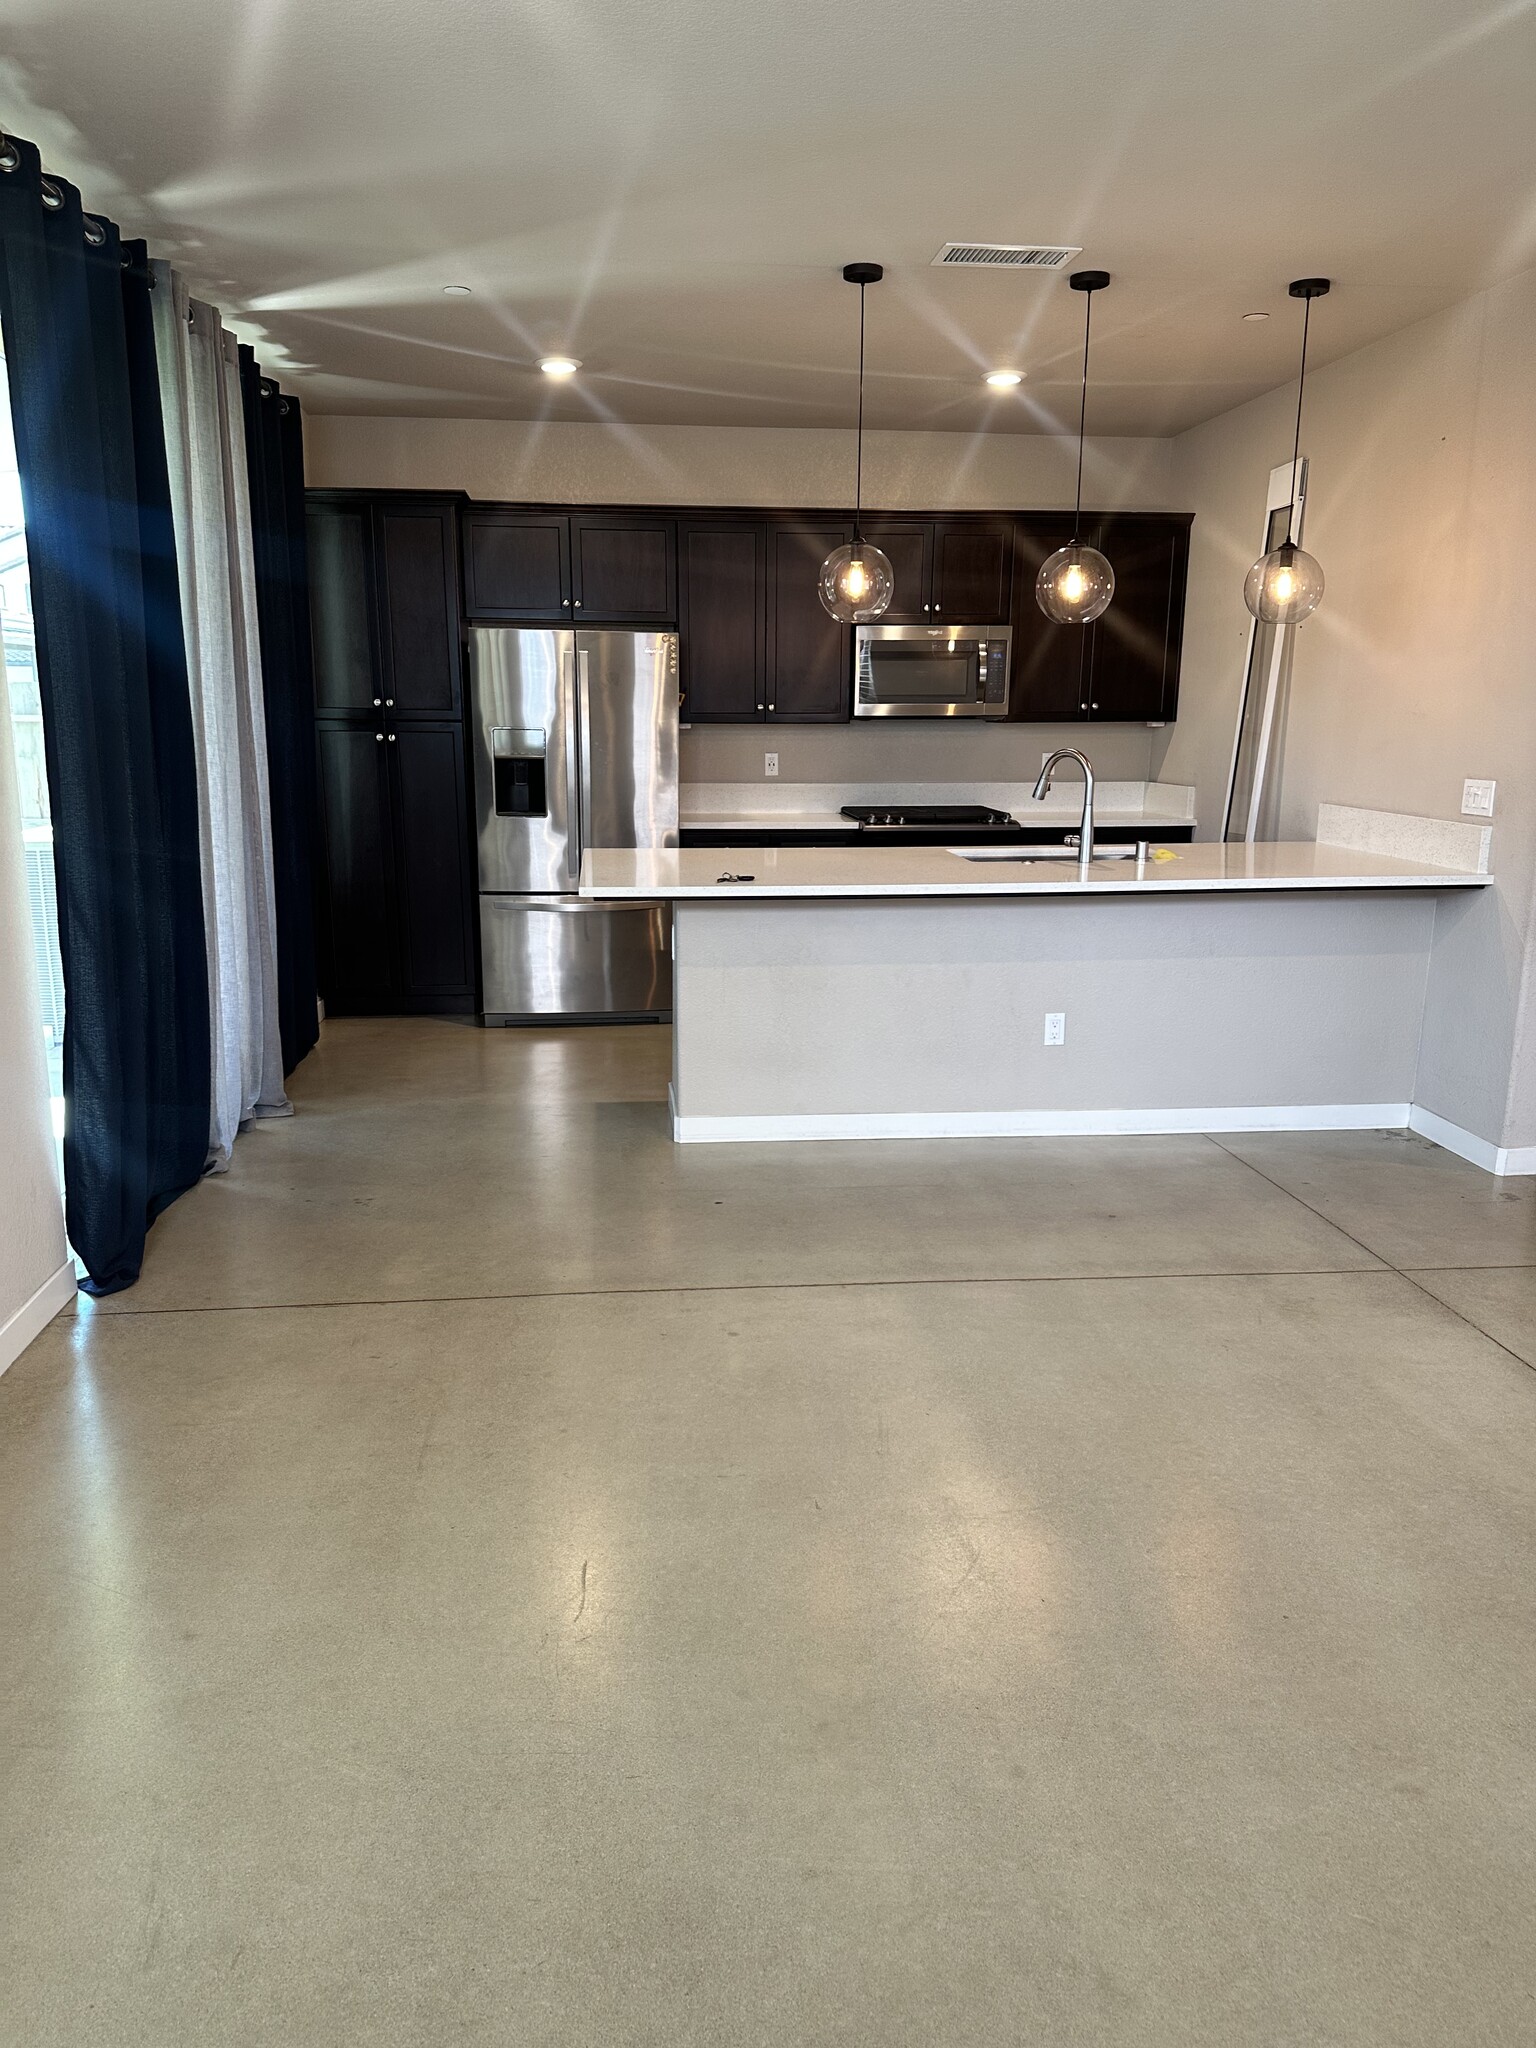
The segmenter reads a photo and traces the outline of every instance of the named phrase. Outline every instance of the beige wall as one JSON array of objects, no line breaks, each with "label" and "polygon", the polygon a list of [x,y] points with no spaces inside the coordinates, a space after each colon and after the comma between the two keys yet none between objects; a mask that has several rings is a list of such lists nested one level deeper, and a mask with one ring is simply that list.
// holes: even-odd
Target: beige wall
[{"label": "beige wall", "polygon": [[[17,1323],[40,1291],[58,1278],[67,1258],[61,1199],[56,1178],[40,1017],[29,941],[18,807],[3,660],[0,656],[0,964],[0,1229],[0,1372],[33,1333],[33,1322]],[[73,1290],[67,1279],[57,1289],[60,1303]]]},{"label": "beige wall", "polygon": [[[569,503],[656,503],[795,507],[843,506],[852,499],[854,436],[825,430],[552,424],[478,419],[398,418],[306,414],[306,480],[315,487],[463,490],[476,498]],[[865,436],[865,503],[885,509],[1018,509],[1071,504],[1075,478],[1075,442],[1044,436],[881,432]],[[1168,441],[1106,438],[1088,443],[1084,490],[1089,503],[1126,509],[1171,509]]]},{"label": "beige wall", "polygon": [[682,735],[681,774],[689,782],[762,782],[764,751],[778,752],[781,781],[808,783],[911,782],[915,787],[934,782],[1033,781],[1044,753],[1058,746],[1084,746],[1103,780],[1146,780],[1152,734],[1145,726],[1107,726],[1084,730],[1083,726],[991,725],[958,721],[876,721],[825,727],[798,725],[696,727]]},{"label": "beige wall", "polygon": [[[1498,891],[1440,908],[1416,1100],[1495,1144],[1536,1144],[1535,1033],[1527,1015],[1536,987],[1523,988],[1536,866],[1536,583],[1529,566],[1536,521],[1536,273],[1528,273],[1330,365],[1309,379],[1302,446],[1310,464],[1307,540],[1329,579],[1322,608],[1297,634],[1281,795],[1280,837],[1312,838],[1321,800],[1456,818],[1464,776],[1499,779],[1493,848]],[[1294,391],[1280,390],[1178,437],[1172,446],[1172,494],[1195,513],[1179,724],[1152,741],[1153,768],[1166,780],[1197,783],[1203,829],[1218,830],[1248,627],[1241,580],[1259,545],[1268,471],[1290,457]]]}]

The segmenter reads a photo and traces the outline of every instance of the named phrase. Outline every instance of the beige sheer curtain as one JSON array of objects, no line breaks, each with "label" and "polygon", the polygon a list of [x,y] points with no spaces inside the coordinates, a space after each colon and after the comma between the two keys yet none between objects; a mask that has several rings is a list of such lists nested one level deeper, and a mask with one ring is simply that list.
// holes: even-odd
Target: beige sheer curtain
[{"label": "beige sheer curtain", "polygon": [[204,907],[209,973],[213,1079],[209,1165],[216,1171],[227,1166],[236,1133],[252,1117],[292,1114],[284,1089],[280,1041],[268,778],[248,480],[236,339],[223,328],[217,309],[191,298],[177,272],[157,261],[155,276],[155,331],[198,765]]}]

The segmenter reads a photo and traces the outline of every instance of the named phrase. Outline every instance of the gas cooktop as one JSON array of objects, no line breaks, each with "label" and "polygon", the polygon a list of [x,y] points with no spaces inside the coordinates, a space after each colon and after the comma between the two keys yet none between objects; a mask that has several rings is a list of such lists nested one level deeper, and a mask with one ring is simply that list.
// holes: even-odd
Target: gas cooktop
[{"label": "gas cooktop", "polygon": [[866,830],[891,829],[930,830],[939,835],[956,831],[999,830],[1014,828],[1014,820],[1008,813],[980,805],[898,805],[894,806],[843,806],[841,814]]}]

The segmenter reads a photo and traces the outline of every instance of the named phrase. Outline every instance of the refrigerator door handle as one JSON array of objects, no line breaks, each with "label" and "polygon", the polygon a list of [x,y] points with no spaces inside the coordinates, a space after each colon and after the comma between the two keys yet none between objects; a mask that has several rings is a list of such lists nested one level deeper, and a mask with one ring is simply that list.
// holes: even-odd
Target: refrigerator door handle
[{"label": "refrigerator door handle", "polygon": [[591,762],[591,719],[589,651],[579,647],[576,654],[580,724],[580,780],[582,844],[584,849],[592,813]]},{"label": "refrigerator door handle", "polygon": [[578,776],[578,739],[574,681],[575,655],[567,650],[563,658],[565,744],[567,799],[567,819],[566,842],[568,875],[572,881],[579,881],[582,844],[582,822]]}]

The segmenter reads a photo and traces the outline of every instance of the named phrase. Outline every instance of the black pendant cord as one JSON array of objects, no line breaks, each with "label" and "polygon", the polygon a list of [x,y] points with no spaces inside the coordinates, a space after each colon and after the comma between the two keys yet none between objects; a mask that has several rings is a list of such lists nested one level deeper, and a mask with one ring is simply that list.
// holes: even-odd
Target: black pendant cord
[{"label": "black pendant cord", "polygon": [[1073,540],[1072,544],[1075,548],[1079,543],[1087,394],[1091,319],[1092,291],[1085,291],[1085,337],[1084,341],[1079,441]]},{"label": "black pendant cord", "polygon": [[856,492],[854,544],[856,552],[861,545],[862,471],[862,434],[864,399],[865,348],[865,317],[866,285],[860,282],[860,324],[856,446]]},{"label": "black pendant cord", "polygon": [[1294,524],[1297,496],[1300,434],[1307,354],[1311,296],[1304,298],[1304,323],[1294,441],[1290,501],[1286,534],[1286,545],[1293,548],[1298,545],[1294,533]]}]

